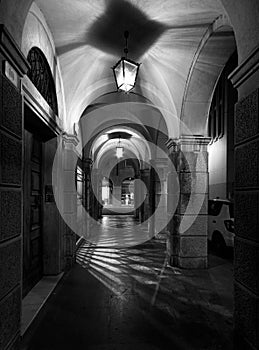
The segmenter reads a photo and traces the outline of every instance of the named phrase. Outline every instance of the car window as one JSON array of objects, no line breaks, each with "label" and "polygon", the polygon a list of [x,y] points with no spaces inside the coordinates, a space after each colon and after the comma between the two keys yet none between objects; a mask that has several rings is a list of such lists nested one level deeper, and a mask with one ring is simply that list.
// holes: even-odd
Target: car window
[{"label": "car window", "polygon": [[208,214],[211,215],[215,216],[219,215],[220,211],[222,207],[222,203],[217,201],[209,200],[208,205]]}]

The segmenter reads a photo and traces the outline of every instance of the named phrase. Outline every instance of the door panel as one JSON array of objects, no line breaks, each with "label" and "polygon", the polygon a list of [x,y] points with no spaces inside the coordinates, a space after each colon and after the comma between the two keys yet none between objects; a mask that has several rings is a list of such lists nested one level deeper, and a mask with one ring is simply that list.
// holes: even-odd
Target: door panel
[{"label": "door panel", "polygon": [[23,296],[25,296],[29,291],[42,277],[43,258],[42,247],[42,143],[31,133],[25,130],[24,147],[24,215],[23,253]]}]

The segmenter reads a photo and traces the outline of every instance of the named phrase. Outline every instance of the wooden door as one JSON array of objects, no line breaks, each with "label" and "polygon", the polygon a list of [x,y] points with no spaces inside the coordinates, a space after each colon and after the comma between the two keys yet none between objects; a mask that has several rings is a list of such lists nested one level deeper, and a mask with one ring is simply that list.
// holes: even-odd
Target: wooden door
[{"label": "wooden door", "polygon": [[25,296],[30,290],[42,277],[43,263],[42,234],[42,143],[31,133],[25,130],[24,145],[24,223],[23,246],[23,296]]}]

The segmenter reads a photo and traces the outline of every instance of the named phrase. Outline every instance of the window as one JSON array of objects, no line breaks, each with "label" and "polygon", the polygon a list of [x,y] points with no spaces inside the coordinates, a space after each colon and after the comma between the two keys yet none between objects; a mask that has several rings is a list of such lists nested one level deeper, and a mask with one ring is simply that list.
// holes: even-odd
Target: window
[{"label": "window", "polygon": [[40,49],[33,47],[29,52],[27,59],[30,64],[30,68],[27,74],[29,78],[40,93],[47,102],[55,114],[58,115],[58,109],[55,86],[51,71],[47,61],[44,55]]},{"label": "window", "polygon": [[208,124],[208,136],[212,138],[212,142],[215,142],[224,136],[225,132],[225,118],[229,118],[229,111],[234,110],[234,105],[236,102],[236,100],[232,98],[235,90],[231,83],[228,79],[229,74],[233,71],[237,64],[237,53],[235,52],[229,60],[224,69],[217,84],[212,101],[210,108]]}]

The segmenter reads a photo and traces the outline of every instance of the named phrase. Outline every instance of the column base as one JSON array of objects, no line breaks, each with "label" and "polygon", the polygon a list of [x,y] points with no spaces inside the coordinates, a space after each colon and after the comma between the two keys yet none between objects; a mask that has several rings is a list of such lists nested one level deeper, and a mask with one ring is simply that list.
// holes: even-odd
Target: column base
[{"label": "column base", "polygon": [[207,269],[208,267],[208,261],[207,257],[185,257],[173,256],[169,256],[168,260],[169,264],[169,265],[180,268],[185,269]]}]

